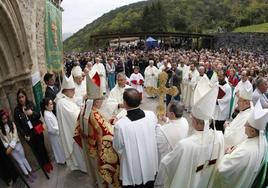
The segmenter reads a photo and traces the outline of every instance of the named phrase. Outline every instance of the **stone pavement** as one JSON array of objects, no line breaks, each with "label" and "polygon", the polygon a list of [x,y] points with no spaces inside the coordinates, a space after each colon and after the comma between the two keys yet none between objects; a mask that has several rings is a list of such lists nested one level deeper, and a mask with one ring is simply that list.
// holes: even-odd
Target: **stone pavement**
[{"label": "stone pavement", "polygon": [[[54,168],[53,173],[49,174],[50,178],[48,181],[38,166],[30,151],[29,146],[28,148],[26,144],[24,144],[25,148],[25,152],[27,157],[29,160],[31,165],[35,171],[37,178],[34,183],[29,183],[30,187],[33,188],[94,188],[97,186],[93,186],[89,184],[89,177],[85,174],[79,171],[71,171],[64,165],[60,165],[54,164]],[[154,111],[158,101],[157,99],[144,98],[141,105],[141,108],[147,110],[152,110]],[[20,179],[11,187],[16,188],[22,188],[26,187]],[[2,188],[6,187],[4,183],[0,180],[0,188]],[[189,121],[189,114],[185,112],[184,115]],[[49,150],[51,155],[52,155],[50,147],[48,145],[48,150]],[[47,137],[46,140],[47,142]]]}]

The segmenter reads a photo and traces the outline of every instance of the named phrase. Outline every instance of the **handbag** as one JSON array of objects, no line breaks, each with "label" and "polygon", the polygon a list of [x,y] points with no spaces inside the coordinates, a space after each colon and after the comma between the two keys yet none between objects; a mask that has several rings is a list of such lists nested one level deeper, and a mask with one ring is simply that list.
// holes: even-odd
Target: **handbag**
[{"label": "handbag", "polygon": [[34,132],[37,134],[41,134],[44,130],[43,124],[44,123],[40,122],[38,124],[34,126]]}]

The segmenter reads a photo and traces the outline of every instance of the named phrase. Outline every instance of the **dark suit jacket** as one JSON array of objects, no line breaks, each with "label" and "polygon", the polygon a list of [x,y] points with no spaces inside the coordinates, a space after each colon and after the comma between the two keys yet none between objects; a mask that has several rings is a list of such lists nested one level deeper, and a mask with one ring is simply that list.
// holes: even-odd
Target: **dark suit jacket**
[{"label": "dark suit jacket", "polygon": [[169,85],[170,87],[172,86],[176,86],[178,90],[178,95],[182,94],[181,93],[181,90],[180,85],[182,81],[182,71],[178,69],[176,69],[174,73],[176,74],[173,74],[172,70],[169,75],[169,79],[168,83],[169,81]]},{"label": "dark suit jacket", "polygon": [[53,100],[55,99],[57,94],[59,91],[59,89],[55,86],[53,86],[54,90],[47,86],[45,93],[45,97],[47,97]]}]

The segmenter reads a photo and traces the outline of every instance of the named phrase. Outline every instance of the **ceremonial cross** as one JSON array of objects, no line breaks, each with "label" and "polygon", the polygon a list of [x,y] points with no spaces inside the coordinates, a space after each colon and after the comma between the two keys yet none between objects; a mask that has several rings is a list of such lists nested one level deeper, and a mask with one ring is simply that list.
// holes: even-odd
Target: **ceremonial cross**
[{"label": "ceremonial cross", "polygon": [[159,102],[156,108],[156,113],[157,111],[158,118],[163,116],[167,114],[166,113],[164,101],[164,97],[168,94],[172,96],[176,96],[178,94],[178,90],[177,87],[173,86],[169,88],[168,88],[165,86],[168,79],[168,74],[164,71],[160,73],[159,76],[158,81],[159,79],[159,86],[158,88],[150,87],[146,87],[145,90],[149,95],[151,95],[155,94],[159,96]]}]

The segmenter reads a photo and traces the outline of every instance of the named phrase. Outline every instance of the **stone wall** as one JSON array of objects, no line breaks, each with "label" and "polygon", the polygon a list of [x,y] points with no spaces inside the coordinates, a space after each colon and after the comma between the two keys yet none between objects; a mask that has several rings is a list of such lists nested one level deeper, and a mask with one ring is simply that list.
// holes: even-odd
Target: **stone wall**
[{"label": "stone wall", "polygon": [[268,33],[222,33],[218,34],[215,34],[214,44],[214,48],[216,49],[223,48],[228,48],[239,49],[247,51],[258,52],[268,52]]},{"label": "stone wall", "polygon": [[45,8],[45,0],[16,0],[12,1],[6,0],[0,1],[0,23],[5,25],[5,27],[0,28],[0,58],[0,70],[1,74],[0,79],[0,108],[4,107],[10,109],[11,113],[16,105],[16,93],[19,88],[24,88],[28,94],[29,98],[34,100],[32,89],[32,83],[31,76],[32,74],[40,71],[41,75],[41,80],[46,71],[45,62],[45,47],[44,30]]}]

